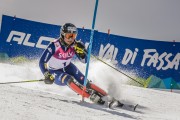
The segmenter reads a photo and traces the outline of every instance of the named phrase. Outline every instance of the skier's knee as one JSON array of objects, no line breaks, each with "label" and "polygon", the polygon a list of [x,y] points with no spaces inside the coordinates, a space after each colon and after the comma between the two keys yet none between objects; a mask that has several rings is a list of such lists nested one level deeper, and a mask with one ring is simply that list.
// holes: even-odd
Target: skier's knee
[{"label": "skier's knee", "polygon": [[62,76],[61,82],[63,83],[61,84],[66,84],[67,86],[71,85],[69,84],[74,81],[74,78],[72,76],[68,75],[63,75],[65,76]]},{"label": "skier's knee", "polygon": [[80,88],[78,89],[82,89],[82,87],[73,77],[69,77],[67,80],[67,83],[66,83],[68,87],[69,87],[74,90],[75,89]]},{"label": "skier's knee", "polygon": [[69,86],[73,81],[74,83],[74,78],[73,77],[69,77],[67,80],[67,83],[65,83]]}]

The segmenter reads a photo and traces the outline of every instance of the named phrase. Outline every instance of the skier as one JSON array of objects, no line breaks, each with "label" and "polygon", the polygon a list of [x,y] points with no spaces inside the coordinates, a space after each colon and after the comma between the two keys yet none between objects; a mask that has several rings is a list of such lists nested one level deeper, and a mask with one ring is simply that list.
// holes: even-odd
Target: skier
[{"label": "skier", "polygon": [[45,77],[44,82],[47,84],[52,84],[54,83],[61,86],[66,85],[78,94],[91,100],[96,103],[103,104],[106,102],[101,99],[102,96],[106,96],[107,94],[106,92],[94,84],[88,81],[86,88],[84,93],[83,91],[84,77],[85,77],[81,72],[71,61],[74,55],[76,55],[79,59],[81,61],[85,63],[86,63],[87,59],[87,51],[83,43],[79,41],[76,40],[76,38],[78,31],[75,25],[74,25],[70,23],[67,23],[62,26],[60,33],[60,37],[57,39],[50,43],[43,53],[40,59],[39,64],[41,71]]},{"label": "skier", "polygon": [[111,109],[114,105],[115,107],[119,106],[121,107],[125,104],[123,104],[117,100],[114,99],[107,94],[104,90],[92,83],[92,82],[88,81],[84,92],[84,85],[83,87],[85,77],[81,72],[71,61],[74,55],[78,57],[80,61],[86,63],[87,61],[87,51],[83,43],[79,41],[76,40],[76,38],[78,31],[76,27],[76,26],[71,23],[66,23],[61,27],[60,36],[59,38],[50,43],[43,53],[40,59],[39,64],[41,71],[45,77],[44,82],[47,84],[52,84],[54,83],[61,86],[66,85],[78,94],[84,97],[89,98],[92,102],[100,104],[104,104],[108,102],[109,102],[109,106]]}]

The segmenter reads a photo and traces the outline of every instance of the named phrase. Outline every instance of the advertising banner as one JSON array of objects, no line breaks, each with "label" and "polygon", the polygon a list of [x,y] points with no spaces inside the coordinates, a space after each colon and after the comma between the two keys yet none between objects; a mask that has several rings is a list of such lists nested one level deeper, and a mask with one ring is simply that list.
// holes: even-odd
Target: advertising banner
[{"label": "advertising banner", "polygon": [[[149,81],[147,87],[151,85],[155,87],[158,83],[163,88],[168,88],[172,87],[172,84],[180,82],[180,69],[179,65],[180,61],[180,43],[174,42],[173,41],[167,42],[158,41],[141,39],[136,38],[132,38],[109,34],[96,31],[94,33],[93,47],[92,50],[92,54],[101,58],[110,59],[113,64],[117,66],[117,68],[126,71],[133,71],[137,76]],[[4,15],[2,17],[2,21],[0,37],[0,53],[7,53],[8,57],[20,56],[24,56],[30,58],[39,58],[43,51],[49,43],[52,40],[59,37],[60,31],[60,25],[55,25],[37,22],[23,19]],[[91,30],[87,29],[78,28],[78,34],[77,39],[80,40],[80,39],[85,43],[89,42]],[[149,82],[154,81],[153,85]],[[161,82],[163,81],[163,83],[159,82],[159,78]]]}]

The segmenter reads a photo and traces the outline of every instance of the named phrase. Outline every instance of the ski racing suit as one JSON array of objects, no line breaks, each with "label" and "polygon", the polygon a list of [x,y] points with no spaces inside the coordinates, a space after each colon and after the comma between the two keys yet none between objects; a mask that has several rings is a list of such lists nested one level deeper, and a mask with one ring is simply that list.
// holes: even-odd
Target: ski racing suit
[{"label": "ski racing suit", "polygon": [[[63,46],[59,39],[57,39],[53,41],[55,42],[51,42],[47,48],[43,53],[40,59],[39,64],[41,70],[44,75],[47,71],[54,77],[54,83],[61,86],[66,85],[68,86],[74,91],[80,95],[81,95],[84,97],[89,98],[91,94],[92,93],[87,92],[83,93],[83,89],[84,79],[85,77],[80,71],[71,61],[75,54],[79,59],[82,62],[86,63],[87,59],[87,55],[86,55],[83,57],[79,56],[74,47],[74,43],[70,46],[69,47]],[[102,95],[100,96],[104,96],[108,94],[103,90],[95,85],[95,84],[88,82],[87,83],[87,87],[94,89]]]}]

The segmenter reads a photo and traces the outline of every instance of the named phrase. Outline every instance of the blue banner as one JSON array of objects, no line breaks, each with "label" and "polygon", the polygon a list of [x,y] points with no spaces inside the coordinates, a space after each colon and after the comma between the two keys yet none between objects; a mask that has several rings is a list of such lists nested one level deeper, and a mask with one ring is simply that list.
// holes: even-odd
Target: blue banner
[{"label": "blue banner", "polygon": [[98,35],[94,38],[98,40],[98,41],[93,45],[94,47],[93,51],[99,51],[98,57],[99,56],[105,58],[111,59],[114,64],[117,64],[118,67],[126,71],[132,71],[132,70],[139,76],[144,77],[142,78],[147,78],[152,75],[159,77],[162,79],[165,79],[171,77],[177,81],[178,83],[180,80],[180,70],[179,66],[180,60],[180,43],[156,41],[148,40],[131,38],[113,35],[108,35],[104,33],[98,33]]},{"label": "blue banner", "polygon": [[[116,65],[120,69],[126,71],[134,71],[138,77],[142,77],[142,78],[146,79],[153,75],[161,79],[170,79],[180,83],[180,70],[179,66],[180,60],[180,43],[173,42],[166,42],[149,40],[132,38],[115,35],[94,31],[94,38],[92,52],[95,55],[101,58],[110,59],[112,63]],[[39,58],[43,51],[51,40],[59,37],[60,27],[62,26],[56,25],[48,24],[27,20],[3,15],[2,20],[1,30],[0,37],[0,53],[7,53],[9,57],[20,56],[24,56],[30,58]],[[78,28],[78,34],[77,39],[81,39],[84,42],[89,42],[91,30]]]},{"label": "blue banner", "polygon": [[60,26],[47,24],[36,22],[31,21],[13,17],[11,17],[3,15],[2,20],[1,31],[0,36],[0,41],[1,47],[0,52],[4,52],[8,53],[8,56],[11,57],[22,55],[27,57],[30,58],[35,58],[39,57],[40,54],[38,53],[42,53],[43,49],[41,48],[45,48],[49,42],[50,41],[59,36],[59,30]]}]

